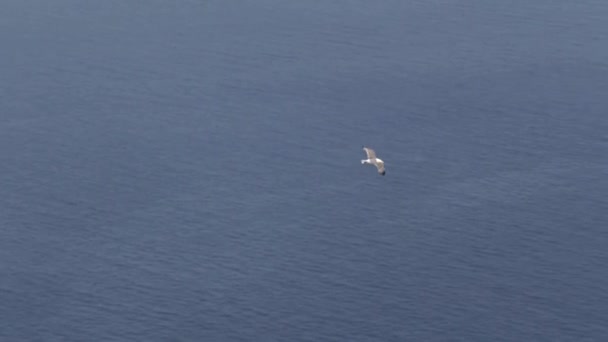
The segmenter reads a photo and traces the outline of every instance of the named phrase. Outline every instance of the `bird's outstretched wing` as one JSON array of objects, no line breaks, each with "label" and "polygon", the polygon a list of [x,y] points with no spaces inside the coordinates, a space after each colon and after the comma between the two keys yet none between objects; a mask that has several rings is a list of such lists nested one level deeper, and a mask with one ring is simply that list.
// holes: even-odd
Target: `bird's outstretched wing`
[{"label": "bird's outstretched wing", "polygon": [[376,156],[375,151],[369,148],[365,147],[363,147],[363,150],[366,152],[368,159],[372,160],[376,158]]},{"label": "bird's outstretched wing", "polygon": [[379,173],[383,175],[385,173],[385,169],[384,162],[379,160],[375,163],[376,169],[377,167],[378,173]]}]

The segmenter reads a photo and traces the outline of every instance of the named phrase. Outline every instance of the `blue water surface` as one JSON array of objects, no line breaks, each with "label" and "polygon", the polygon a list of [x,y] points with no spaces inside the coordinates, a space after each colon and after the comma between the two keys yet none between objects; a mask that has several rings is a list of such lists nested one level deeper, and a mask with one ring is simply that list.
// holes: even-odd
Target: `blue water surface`
[{"label": "blue water surface", "polygon": [[[266,0],[216,1],[194,0],[2,0],[0,12],[0,341],[608,341],[608,2],[601,0],[378,0]],[[382,178],[372,166],[362,166],[363,145],[371,146],[386,163],[387,174]]]}]

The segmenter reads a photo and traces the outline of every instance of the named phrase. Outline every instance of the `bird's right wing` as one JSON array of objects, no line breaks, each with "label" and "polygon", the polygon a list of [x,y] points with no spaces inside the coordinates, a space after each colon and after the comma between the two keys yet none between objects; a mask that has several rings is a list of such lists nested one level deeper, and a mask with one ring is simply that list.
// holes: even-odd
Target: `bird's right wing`
[{"label": "bird's right wing", "polygon": [[376,156],[375,151],[369,148],[365,147],[363,147],[363,149],[366,153],[369,160],[370,159],[372,160],[376,158]]}]

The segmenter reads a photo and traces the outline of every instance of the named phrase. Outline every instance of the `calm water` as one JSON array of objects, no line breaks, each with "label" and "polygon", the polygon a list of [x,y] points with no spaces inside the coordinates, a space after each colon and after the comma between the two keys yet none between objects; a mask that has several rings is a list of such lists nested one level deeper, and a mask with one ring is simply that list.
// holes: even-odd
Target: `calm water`
[{"label": "calm water", "polygon": [[[608,341],[608,37],[608,3],[603,0],[517,0],[513,1],[461,0],[162,1],[2,0],[0,10],[0,341]],[[373,147],[387,164],[387,176],[380,177],[372,166],[361,166],[363,144]]]}]

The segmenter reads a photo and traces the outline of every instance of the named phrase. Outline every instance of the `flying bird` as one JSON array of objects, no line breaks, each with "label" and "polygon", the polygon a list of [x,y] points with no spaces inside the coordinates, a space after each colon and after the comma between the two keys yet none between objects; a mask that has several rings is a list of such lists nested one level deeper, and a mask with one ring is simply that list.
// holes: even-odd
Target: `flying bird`
[{"label": "flying bird", "polygon": [[386,174],[384,163],[381,159],[376,157],[376,154],[374,150],[363,146],[363,150],[366,152],[367,156],[368,159],[361,160],[362,165],[363,164],[370,164],[375,165],[377,169],[379,174],[383,176]]}]

